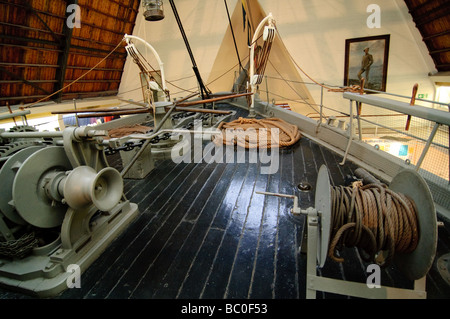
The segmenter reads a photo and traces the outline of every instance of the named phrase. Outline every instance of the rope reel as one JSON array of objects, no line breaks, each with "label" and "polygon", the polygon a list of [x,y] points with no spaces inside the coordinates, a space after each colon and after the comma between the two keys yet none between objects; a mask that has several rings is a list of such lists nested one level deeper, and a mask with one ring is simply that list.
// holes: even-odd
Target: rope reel
[{"label": "rope reel", "polygon": [[409,280],[417,280],[426,276],[433,263],[437,246],[437,220],[435,208],[431,193],[424,179],[416,172],[412,170],[403,170],[394,177],[389,188],[383,184],[374,182],[374,178],[369,180],[374,183],[363,185],[355,185],[351,187],[331,186],[327,167],[323,165],[319,171],[315,196],[315,208],[310,208],[303,210],[298,207],[298,198],[294,195],[288,195],[259,192],[259,194],[293,198],[294,206],[291,211],[293,215],[305,214],[309,216],[318,216],[317,260],[319,267],[323,268],[327,256],[338,262],[345,261],[335,254],[347,247],[356,247],[365,261],[377,264],[381,266],[388,266],[392,260]]},{"label": "rope reel", "polygon": [[329,250],[329,257],[337,262],[344,262],[343,258],[336,255],[336,251],[340,251],[347,247],[356,247],[364,261],[375,263],[381,266],[389,265],[396,253],[409,253],[415,250],[417,246],[419,235],[417,211],[414,202],[401,193],[395,193],[384,185],[375,184],[363,185],[355,182],[353,187],[346,187],[342,186],[332,187],[332,220],[331,239]]},{"label": "rope reel", "polygon": [[[328,256],[338,262],[343,262],[342,258],[336,256],[336,252],[346,247],[356,247],[364,261],[388,267],[393,261],[409,280],[417,280],[425,276],[431,267],[435,256],[437,244],[437,223],[436,212],[431,193],[424,179],[416,172],[412,170],[403,170],[394,177],[389,186],[376,182],[375,178],[369,179],[370,183],[365,185],[356,185],[352,187],[331,187],[331,199],[330,220]],[[326,166],[320,169],[326,170]]]}]

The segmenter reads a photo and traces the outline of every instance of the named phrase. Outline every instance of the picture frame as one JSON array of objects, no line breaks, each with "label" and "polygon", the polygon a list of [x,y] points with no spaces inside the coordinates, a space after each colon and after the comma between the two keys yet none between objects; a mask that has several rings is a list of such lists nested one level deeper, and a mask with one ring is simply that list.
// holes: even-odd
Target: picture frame
[{"label": "picture frame", "polygon": [[390,34],[374,36],[347,39],[345,42],[345,58],[344,81],[344,86],[360,85],[361,82],[361,78],[365,78],[365,83],[364,88],[373,90],[386,92],[387,75],[389,54]]}]

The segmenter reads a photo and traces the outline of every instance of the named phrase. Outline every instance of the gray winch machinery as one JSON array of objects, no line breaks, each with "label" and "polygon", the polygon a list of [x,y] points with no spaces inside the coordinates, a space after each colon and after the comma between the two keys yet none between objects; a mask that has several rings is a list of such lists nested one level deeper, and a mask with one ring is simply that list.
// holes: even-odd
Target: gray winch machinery
[{"label": "gray winch machinery", "polygon": [[107,163],[102,144],[105,132],[86,127],[70,127],[61,132],[0,132],[0,139],[4,141],[15,139],[35,141],[35,143],[8,155],[0,170],[0,259],[0,285],[8,288],[40,297],[54,296],[68,288],[71,284],[72,269],[78,268],[79,273],[84,272],[89,266],[137,215],[138,211],[137,205],[128,201],[123,194],[123,182],[121,174]]}]

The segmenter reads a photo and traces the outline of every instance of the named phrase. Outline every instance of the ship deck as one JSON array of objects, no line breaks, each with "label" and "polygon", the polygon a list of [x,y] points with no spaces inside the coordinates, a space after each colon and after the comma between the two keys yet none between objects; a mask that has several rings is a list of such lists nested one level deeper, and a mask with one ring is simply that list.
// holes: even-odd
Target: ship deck
[{"label": "ship deck", "polygon": [[[298,195],[301,208],[314,207],[314,192],[318,171],[322,164],[328,165],[332,185],[344,185],[348,176],[352,176],[357,166],[348,160],[342,167],[340,156],[303,136],[294,146],[280,151],[280,166],[275,174],[261,174],[261,163],[183,163],[177,164],[170,160],[159,161],[147,177],[139,180],[125,179],[124,184],[126,198],[139,205],[139,216],[127,228],[81,276],[81,289],[67,289],[58,298],[63,299],[162,299],[221,299],[225,298],[250,299],[301,299],[306,297],[306,255],[301,250],[305,228],[305,217],[292,217],[288,212],[293,204],[292,200],[260,195],[255,191],[264,191]],[[318,270],[318,274],[326,277],[366,283],[366,263],[360,258],[356,249],[348,248],[343,253],[344,263],[340,264],[328,260],[323,268]],[[427,298],[450,298],[450,289],[441,278],[437,270],[435,262],[427,277]],[[382,269],[381,280],[382,285],[413,289],[413,282],[408,280],[392,265]],[[449,251],[450,243],[449,227],[446,223],[439,230],[438,252],[436,258]],[[30,298],[18,293],[1,290],[0,298]],[[318,292],[316,298],[349,298],[345,296]],[[301,191],[296,187],[301,181],[311,184],[311,191]],[[109,158],[111,166],[121,166],[118,156]],[[242,110],[235,116],[246,116]]]}]

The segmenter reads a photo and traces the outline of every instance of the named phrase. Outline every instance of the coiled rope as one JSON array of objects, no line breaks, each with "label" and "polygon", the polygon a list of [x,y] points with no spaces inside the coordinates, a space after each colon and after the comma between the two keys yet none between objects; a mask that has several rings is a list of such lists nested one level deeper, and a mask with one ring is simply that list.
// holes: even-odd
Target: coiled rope
[{"label": "coiled rope", "polygon": [[[301,138],[301,134],[297,126],[286,122],[280,118],[258,119],[241,118],[228,123],[222,122],[217,129],[222,130],[222,135],[213,137],[216,144],[222,143],[228,145],[237,145],[246,148],[262,148],[285,147],[293,145]],[[278,129],[279,136],[272,136],[272,129]]]},{"label": "coiled rope", "polygon": [[332,225],[328,255],[336,262],[343,262],[344,258],[336,256],[336,252],[341,250],[345,247],[356,247],[364,261],[375,263],[381,266],[386,266],[390,264],[396,253],[410,253],[416,249],[419,238],[417,211],[414,202],[403,194],[394,192],[382,184],[370,184],[363,186],[343,187],[345,186],[331,187],[332,208],[331,225]]}]

